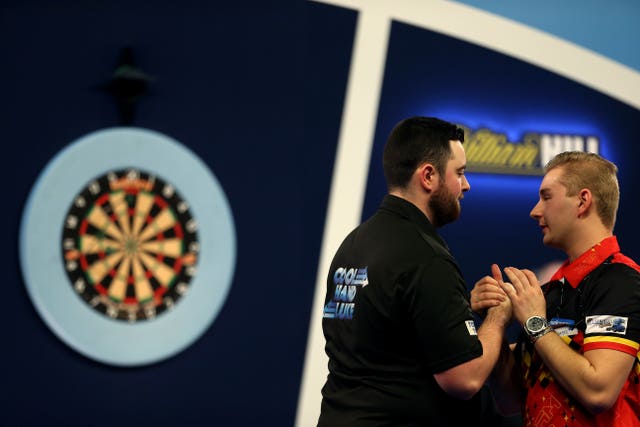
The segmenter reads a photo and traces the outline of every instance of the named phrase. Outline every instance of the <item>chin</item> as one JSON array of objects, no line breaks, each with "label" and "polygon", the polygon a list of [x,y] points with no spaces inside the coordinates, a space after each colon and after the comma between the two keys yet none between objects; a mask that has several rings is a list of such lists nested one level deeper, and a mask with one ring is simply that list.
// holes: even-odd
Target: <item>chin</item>
[{"label": "chin", "polygon": [[556,244],[552,238],[546,236],[544,237],[543,238],[543,244],[546,246],[554,248],[560,248],[560,245]]}]

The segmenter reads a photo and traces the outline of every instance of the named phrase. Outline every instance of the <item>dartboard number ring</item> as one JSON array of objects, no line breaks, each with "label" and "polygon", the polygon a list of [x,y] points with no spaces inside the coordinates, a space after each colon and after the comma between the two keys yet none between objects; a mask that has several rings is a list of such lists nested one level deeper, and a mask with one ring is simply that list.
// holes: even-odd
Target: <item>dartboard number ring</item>
[{"label": "dartboard number ring", "polygon": [[103,315],[115,320],[134,322],[152,319],[174,307],[189,289],[189,283],[195,274],[199,250],[196,221],[190,213],[189,206],[172,185],[156,176],[134,168],[128,168],[109,172],[92,180],[74,199],[66,215],[62,239],[62,254],[66,273],[75,292],[92,308]]}]

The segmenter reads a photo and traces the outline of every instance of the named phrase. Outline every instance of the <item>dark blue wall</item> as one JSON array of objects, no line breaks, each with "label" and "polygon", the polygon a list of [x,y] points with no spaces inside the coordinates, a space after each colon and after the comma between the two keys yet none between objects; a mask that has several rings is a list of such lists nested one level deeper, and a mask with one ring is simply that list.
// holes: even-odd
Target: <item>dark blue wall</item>
[{"label": "dark blue wall", "polygon": [[[212,2],[187,0],[182,2],[102,1],[4,2],[0,10],[0,81],[4,82],[0,120],[6,156],[4,172],[8,237],[3,252],[8,272],[4,288],[4,336],[1,353],[2,374],[0,425],[47,425],[81,426],[136,425],[265,425],[291,425],[294,419],[304,354],[320,232],[328,182],[320,180],[305,183],[302,177],[318,164],[305,153],[319,151],[308,146],[303,133],[302,2]],[[234,216],[238,243],[234,282],[226,302],[214,323],[194,345],[167,361],[140,368],[113,368],[82,357],[54,336],[36,312],[27,295],[18,266],[18,229],[25,200],[42,169],[64,146],[92,131],[120,124],[114,98],[97,88],[111,77],[123,47],[131,45],[137,65],[153,77],[149,94],[139,100],[133,125],[159,131],[183,143],[204,160],[224,188]],[[321,170],[331,168],[328,154]]]},{"label": "dark blue wall", "polygon": [[[290,426],[294,423],[319,255],[357,15],[354,11],[303,1],[237,2],[173,1],[33,1],[5,1],[0,8],[0,79],[3,83],[0,128],[6,155],[4,171],[7,236],[3,251],[8,274],[3,287],[4,336],[1,354],[0,425],[124,426],[149,425]],[[83,357],[57,338],[39,317],[24,287],[18,261],[18,230],[25,201],[43,167],[64,147],[86,133],[120,124],[114,99],[98,87],[110,78],[123,47],[132,46],[137,65],[153,77],[149,93],[138,101],[133,125],[158,131],[182,142],[204,160],[223,186],[233,211],[237,235],[237,263],[231,292],[215,322],[197,342],[176,356],[150,366],[126,368],[108,366]],[[432,32],[397,23],[392,28],[363,216],[371,214],[384,193],[380,162],[381,147],[392,125],[412,114],[435,115],[472,126],[489,125],[496,131],[594,132],[601,136],[612,158],[621,166],[622,199],[617,231],[628,255],[640,258],[633,186],[639,181],[635,138],[640,132],[639,111],[551,73],[479,47]],[[487,273],[491,262],[534,267],[563,255],[542,247],[538,230],[528,214],[536,199],[537,177],[493,178],[470,173],[472,190],[464,200],[462,218],[442,230],[470,283]]]}]

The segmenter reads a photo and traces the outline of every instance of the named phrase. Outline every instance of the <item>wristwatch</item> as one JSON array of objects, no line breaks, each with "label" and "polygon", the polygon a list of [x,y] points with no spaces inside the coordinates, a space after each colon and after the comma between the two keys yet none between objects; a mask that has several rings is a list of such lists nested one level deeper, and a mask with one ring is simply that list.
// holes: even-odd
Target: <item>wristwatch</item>
[{"label": "wristwatch", "polygon": [[524,326],[524,330],[527,335],[532,343],[536,341],[541,337],[553,330],[546,319],[541,316],[531,316],[525,321]]}]

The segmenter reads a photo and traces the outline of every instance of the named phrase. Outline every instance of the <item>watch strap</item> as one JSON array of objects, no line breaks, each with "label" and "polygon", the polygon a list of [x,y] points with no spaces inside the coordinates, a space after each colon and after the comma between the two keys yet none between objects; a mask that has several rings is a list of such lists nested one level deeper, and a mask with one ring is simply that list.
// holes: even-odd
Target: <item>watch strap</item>
[{"label": "watch strap", "polygon": [[543,336],[547,334],[548,333],[553,331],[553,327],[549,325],[547,327],[538,333],[529,336],[531,343],[534,343]]}]

